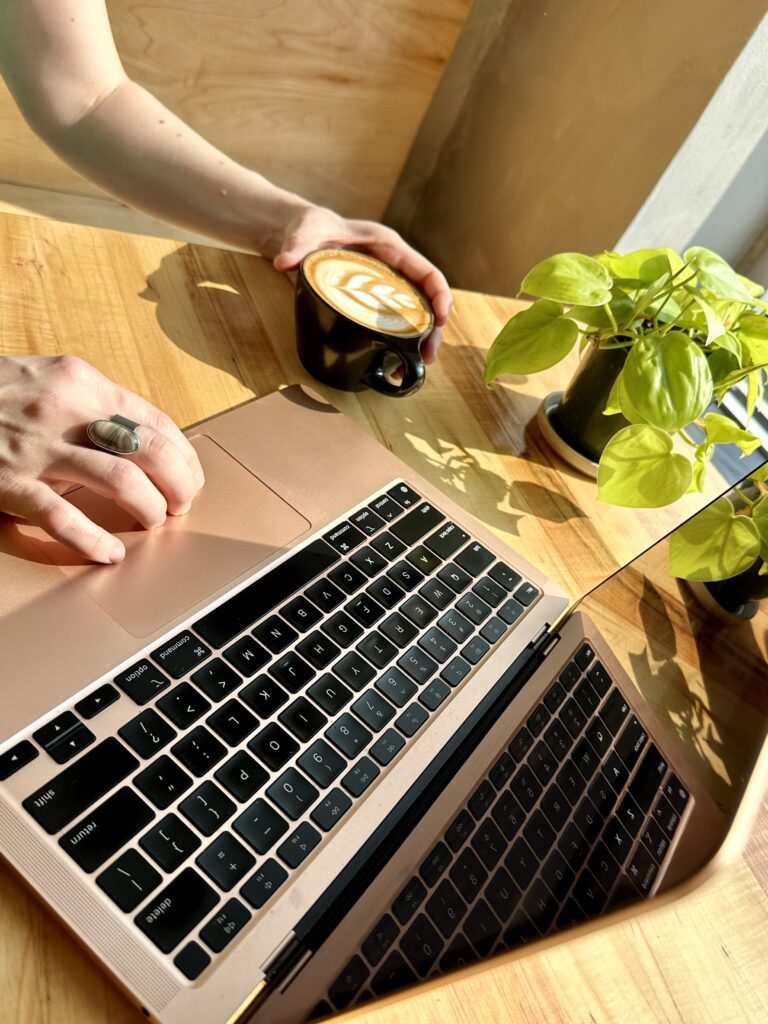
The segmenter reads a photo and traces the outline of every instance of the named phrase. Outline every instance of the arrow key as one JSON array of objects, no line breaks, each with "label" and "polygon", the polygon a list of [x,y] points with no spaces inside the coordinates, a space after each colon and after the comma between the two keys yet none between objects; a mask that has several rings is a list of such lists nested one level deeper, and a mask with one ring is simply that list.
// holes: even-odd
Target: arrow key
[{"label": "arrow key", "polygon": [[82,724],[78,723],[76,727],[70,730],[57,742],[50,745],[47,750],[51,757],[59,764],[65,763],[95,741],[95,735]]},{"label": "arrow key", "polygon": [[101,686],[97,689],[83,698],[75,705],[75,709],[81,717],[88,720],[91,719],[107,707],[119,699],[120,695],[119,691],[112,685],[107,683]]},{"label": "arrow key", "polygon": [[38,751],[29,740],[23,740],[15,746],[9,749],[0,756],[0,781],[5,780],[26,764],[28,764],[38,756]]}]

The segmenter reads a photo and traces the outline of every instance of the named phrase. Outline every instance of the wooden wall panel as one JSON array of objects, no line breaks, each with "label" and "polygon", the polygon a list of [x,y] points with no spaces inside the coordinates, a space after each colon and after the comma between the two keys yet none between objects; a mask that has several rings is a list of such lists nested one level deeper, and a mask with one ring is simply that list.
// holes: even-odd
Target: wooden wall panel
[{"label": "wooden wall panel", "polygon": [[[348,0],[127,0],[107,0],[116,40],[128,73],[222,150],[281,184],[348,214],[380,218],[397,178],[472,0],[387,0],[386,4]],[[4,85],[0,85],[0,181],[85,194],[100,194],[97,189],[59,161],[26,127]]]}]

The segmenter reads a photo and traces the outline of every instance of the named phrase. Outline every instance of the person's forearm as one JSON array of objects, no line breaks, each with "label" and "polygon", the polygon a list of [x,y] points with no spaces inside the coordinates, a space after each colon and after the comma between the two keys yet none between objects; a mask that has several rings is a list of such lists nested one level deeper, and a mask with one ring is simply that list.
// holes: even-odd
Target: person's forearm
[{"label": "person's forearm", "polygon": [[155,217],[239,249],[272,257],[277,254],[287,220],[309,204],[300,197],[277,187],[253,171],[239,165],[202,138],[138,84],[127,78],[82,118],[64,130],[50,133],[44,139],[64,161],[116,198]]}]

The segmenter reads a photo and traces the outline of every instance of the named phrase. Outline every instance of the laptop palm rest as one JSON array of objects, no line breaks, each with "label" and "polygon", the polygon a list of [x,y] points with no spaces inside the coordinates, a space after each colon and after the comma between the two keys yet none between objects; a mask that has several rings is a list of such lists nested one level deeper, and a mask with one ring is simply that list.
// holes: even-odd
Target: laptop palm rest
[{"label": "laptop palm rest", "polygon": [[135,638],[147,637],[290,543],[310,529],[309,522],[209,437],[200,435],[192,439],[204,469],[207,482],[187,516],[169,517],[163,527],[149,532],[138,526],[133,518],[109,500],[81,487],[67,494],[67,499],[86,513],[89,518],[121,538],[126,548],[125,562],[111,567],[91,564],[34,527],[19,525],[19,529],[57,568]]}]

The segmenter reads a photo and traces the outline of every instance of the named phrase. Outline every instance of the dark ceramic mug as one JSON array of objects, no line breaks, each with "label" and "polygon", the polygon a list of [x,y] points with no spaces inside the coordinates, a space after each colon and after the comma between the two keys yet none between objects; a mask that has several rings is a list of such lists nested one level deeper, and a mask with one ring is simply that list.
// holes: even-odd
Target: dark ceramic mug
[{"label": "dark ceramic mug", "polygon": [[[344,249],[326,249],[307,254],[299,269],[295,301],[297,346],[300,360],[310,374],[320,381],[340,390],[359,391],[369,388],[388,396],[403,397],[415,393],[424,383],[425,367],[420,355],[420,346],[434,328],[434,315],[428,302],[415,285],[380,261],[366,254]],[[402,381],[391,380],[391,371],[399,365],[403,368]]]}]

